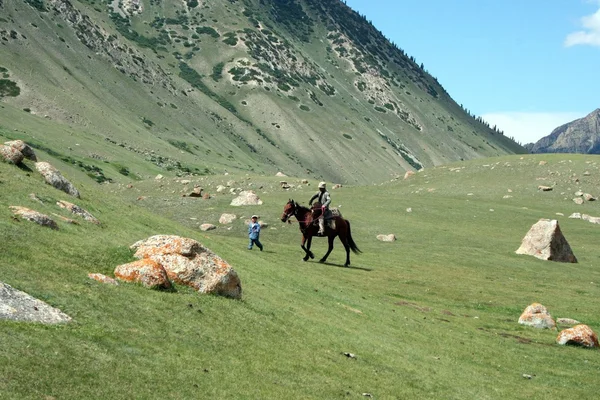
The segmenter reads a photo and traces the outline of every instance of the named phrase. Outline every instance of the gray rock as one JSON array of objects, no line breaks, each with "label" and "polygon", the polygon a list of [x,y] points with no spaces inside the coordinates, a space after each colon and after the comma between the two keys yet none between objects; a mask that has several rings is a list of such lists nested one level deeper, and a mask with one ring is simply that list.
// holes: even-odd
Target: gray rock
[{"label": "gray rock", "polygon": [[46,303],[12,287],[0,281],[0,319],[17,321],[36,322],[47,324],[65,323],[70,321],[71,317],[56,308],[52,307]]},{"label": "gray rock", "polygon": [[54,167],[50,164],[46,162],[39,162],[35,164],[36,168],[44,177],[47,183],[54,187],[71,195],[78,198],[80,197],[79,191],[66,178]]},{"label": "gray rock", "polygon": [[563,262],[577,263],[577,259],[573,253],[571,248],[561,231],[557,220],[541,219],[533,225],[523,239],[520,247],[516,250],[516,254],[522,254],[531,255],[543,260],[547,260]]}]

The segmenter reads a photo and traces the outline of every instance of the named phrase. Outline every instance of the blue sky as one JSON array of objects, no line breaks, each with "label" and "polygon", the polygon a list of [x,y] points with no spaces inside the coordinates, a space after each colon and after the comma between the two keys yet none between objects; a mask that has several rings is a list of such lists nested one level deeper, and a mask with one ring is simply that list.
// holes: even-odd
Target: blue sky
[{"label": "blue sky", "polygon": [[523,144],[536,141],[550,134],[553,129],[567,122],[583,117],[600,107],[600,0],[346,0],[346,4],[363,15],[388,38],[425,66],[426,70],[438,79],[451,96],[474,114],[483,118]]}]

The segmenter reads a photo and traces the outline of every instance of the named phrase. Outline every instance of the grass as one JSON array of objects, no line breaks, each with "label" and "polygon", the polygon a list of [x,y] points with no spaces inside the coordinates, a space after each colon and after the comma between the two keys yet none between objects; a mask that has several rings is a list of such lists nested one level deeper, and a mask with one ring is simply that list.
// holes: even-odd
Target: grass
[{"label": "grass", "polygon": [[[179,197],[187,188],[172,176],[135,182],[131,189],[120,183],[97,185],[70,164],[52,161],[83,193],[77,203],[99,218],[103,224],[60,225],[59,232],[11,219],[8,205],[22,205],[47,213],[67,213],[53,204],[57,199],[71,200],[43,183],[38,175],[0,162],[0,227],[3,281],[54,305],[75,318],[69,325],[49,326],[4,321],[0,325],[0,390],[5,398],[193,398],[199,395],[214,398],[361,398],[368,392],[375,398],[526,399],[594,398],[600,386],[593,378],[600,370],[598,351],[555,345],[556,332],[520,326],[516,321],[525,307],[535,301],[543,303],[554,317],[573,317],[600,331],[597,245],[600,233],[596,225],[566,217],[576,211],[600,216],[600,205],[592,202],[579,207],[570,200],[576,190],[593,193],[600,183],[598,166],[594,156],[566,155],[529,155],[472,161],[423,171],[412,177],[375,186],[347,186],[331,191],[334,203],[352,223],[352,234],[363,255],[352,255],[352,268],[343,268],[344,253],[338,241],[327,263],[302,262],[297,225],[278,221],[284,204],[291,197],[305,205],[316,184],[286,191],[279,189],[279,178],[254,175],[222,175],[191,178],[214,197],[206,200]],[[106,286],[87,279],[88,271],[111,275],[116,265],[133,260],[128,246],[137,240],[159,233],[176,234],[199,240],[229,262],[242,277],[243,301],[198,294],[179,286],[174,294],[150,291],[135,285]],[[580,263],[561,264],[513,254],[529,227],[540,218],[556,218]],[[216,194],[216,186],[233,180],[233,187],[255,189],[265,204],[259,207],[230,207],[231,194]],[[266,251],[247,251],[244,220],[257,211],[268,225],[260,236]],[[218,224],[218,217],[227,211],[240,217],[229,227]],[[375,240],[375,235],[394,233],[399,240],[390,244]],[[318,259],[325,251],[325,242],[316,238],[312,246]],[[537,185],[550,179],[556,186],[552,192],[537,191]],[[218,225],[217,231],[201,232],[197,226],[205,221]],[[32,191],[46,202],[42,205],[28,198]],[[287,177],[290,184],[301,179]]]}]

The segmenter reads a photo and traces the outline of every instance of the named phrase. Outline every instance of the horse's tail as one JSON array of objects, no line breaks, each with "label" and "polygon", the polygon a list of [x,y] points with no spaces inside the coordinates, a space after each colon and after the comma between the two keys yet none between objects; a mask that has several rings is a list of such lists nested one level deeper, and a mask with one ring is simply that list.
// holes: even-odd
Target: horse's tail
[{"label": "horse's tail", "polygon": [[361,252],[361,251],[357,246],[352,237],[351,232],[350,221],[346,220],[345,220],[347,224],[348,228],[348,244],[351,250],[356,254],[362,253]]}]

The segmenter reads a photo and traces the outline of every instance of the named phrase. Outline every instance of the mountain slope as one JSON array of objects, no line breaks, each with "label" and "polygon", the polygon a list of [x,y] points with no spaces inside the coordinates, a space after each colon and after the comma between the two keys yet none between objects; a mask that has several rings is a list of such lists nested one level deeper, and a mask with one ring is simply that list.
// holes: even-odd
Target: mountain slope
[{"label": "mountain slope", "polygon": [[531,153],[571,153],[594,154],[600,154],[600,107],[585,117],[563,125],[553,130],[551,134],[541,139],[530,147]]},{"label": "mountain slope", "polygon": [[[24,2],[6,0],[0,1],[0,65],[7,81],[18,88],[19,94],[3,95],[2,126],[10,130],[21,123],[17,137],[32,141],[31,126],[40,125],[48,132],[43,141],[61,141],[62,127],[69,127],[77,141],[95,139],[94,153],[109,163],[122,162],[112,156],[115,146],[131,150],[131,175],[143,177],[155,169],[171,168],[181,173],[211,173],[233,170],[270,174],[280,170],[288,174],[305,175],[345,183],[368,183],[403,174],[407,169],[418,169],[454,161],[525,151],[520,146],[467,114],[427,72],[359,15],[338,0],[269,1],[261,0],[231,0],[226,2],[106,1],[29,0]],[[70,155],[91,164],[98,163],[90,154],[74,147]],[[20,109],[30,112],[14,119]]]}]

